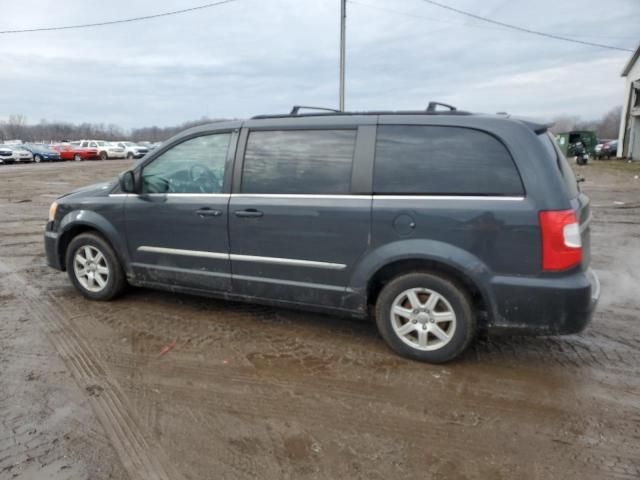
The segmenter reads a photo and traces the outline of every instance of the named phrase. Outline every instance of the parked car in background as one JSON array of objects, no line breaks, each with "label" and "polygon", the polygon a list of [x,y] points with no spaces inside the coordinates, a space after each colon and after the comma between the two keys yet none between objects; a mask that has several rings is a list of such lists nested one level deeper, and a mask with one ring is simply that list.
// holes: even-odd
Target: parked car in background
[{"label": "parked car in background", "polygon": [[63,144],[52,145],[51,148],[59,153],[61,160],[72,160],[76,161],[87,160],[92,160],[99,159],[98,148],[85,148],[77,145],[65,143]]},{"label": "parked car in background", "polygon": [[16,163],[29,163],[33,162],[33,155],[29,150],[25,149],[23,145],[12,145],[10,148],[13,150]]},{"label": "parked car in background", "polygon": [[617,153],[618,141],[616,140],[601,140],[596,146],[594,152],[594,157],[597,159],[616,157]]},{"label": "parked car in background", "polygon": [[147,154],[150,150],[147,146],[139,145],[134,142],[128,141],[122,141],[118,142],[114,142],[117,146],[124,149],[126,158],[131,159],[138,159],[142,157]]},{"label": "parked car in background", "polygon": [[57,161],[61,160],[60,153],[51,148],[49,145],[41,144],[36,144],[29,143],[22,145],[22,147],[32,153],[34,162],[39,163],[45,161],[51,162],[52,161]]},{"label": "parked car in background", "polygon": [[113,159],[120,158],[125,158],[125,149],[109,142],[100,140],[81,140],[80,142],[72,142],[83,148],[96,148],[98,151],[98,155],[101,160]]},{"label": "parked car in background", "polygon": [[143,146],[149,149],[149,151],[152,151],[158,147],[161,143],[162,142],[153,142],[145,141],[144,141],[137,142],[138,145]]},{"label": "parked car in background", "polygon": [[579,333],[589,323],[600,293],[598,278],[589,266],[591,207],[566,159],[548,131],[548,125],[502,115],[477,115],[454,110],[437,112],[433,103],[426,111],[313,114],[274,115],[201,126],[183,132],[112,181],[89,186],[59,197],[51,206],[44,236],[48,265],[66,272],[81,295],[94,300],[110,300],[123,291],[126,284],[261,303],[374,318],[383,339],[397,353],[418,360],[443,363],[460,355],[480,331],[551,335]]},{"label": "parked car in background", "polygon": [[10,146],[6,145],[0,145],[0,164],[11,164],[15,163],[14,151],[13,150]]}]

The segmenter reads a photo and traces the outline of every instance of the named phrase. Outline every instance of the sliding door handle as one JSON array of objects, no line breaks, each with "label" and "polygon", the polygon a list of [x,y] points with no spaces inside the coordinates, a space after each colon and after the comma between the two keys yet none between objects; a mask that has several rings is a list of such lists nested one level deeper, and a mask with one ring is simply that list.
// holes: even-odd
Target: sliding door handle
[{"label": "sliding door handle", "polygon": [[207,207],[196,210],[196,214],[201,218],[206,217],[217,217],[222,215],[222,211],[220,210]]},{"label": "sliding door handle", "polygon": [[238,217],[243,217],[248,218],[253,217],[253,218],[257,217],[261,217],[264,215],[263,212],[255,209],[248,209],[244,210],[239,210],[234,212],[234,214]]}]

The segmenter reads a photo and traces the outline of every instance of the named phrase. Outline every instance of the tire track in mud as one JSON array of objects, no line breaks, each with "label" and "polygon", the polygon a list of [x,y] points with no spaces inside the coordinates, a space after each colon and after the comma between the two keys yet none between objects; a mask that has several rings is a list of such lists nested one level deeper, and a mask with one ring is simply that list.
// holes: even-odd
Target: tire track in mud
[{"label": "tire track in mud", "polygon": [[128,402],[120,387],[108,373],[103,362],[94,349],[83,340],[50,300],[34,289],[22,276],[6,268],[0,258],[0,272],[5,274],[4,278],[20,290],[19,297],[26,305],[27,309],[45,328],[46,334],[82,389],[88,392],[90,403],[129,476],[133,479],[158,480],[181,480],[183,476],[173,466],[159,444],[153,440],[151,435],[143,431],[142,424]]}]

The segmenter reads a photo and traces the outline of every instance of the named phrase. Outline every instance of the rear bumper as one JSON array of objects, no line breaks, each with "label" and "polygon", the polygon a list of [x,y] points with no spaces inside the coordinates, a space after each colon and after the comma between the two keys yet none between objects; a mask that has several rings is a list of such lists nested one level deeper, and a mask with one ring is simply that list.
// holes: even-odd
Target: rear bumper
[{"label": "rear bumper", "polygon": [[47,265],[55,269],[60,270],[64,269],[61,264],[60,257],[58,253],[58,241],[59,237],[57,232],[46,230],[44,236],[44,244],[45,248],[46,258]]},{"label": "rear bumper", "polygon": [[520,334],[535,334],[548,335],[580,333],[587,326],[591,319],[600,295],[600,282],[594,270],[589,269],[560,277],[545,278],[513,277],[495,277],[492,283],[494,295],[494,311],[489,324],[490,331]]}]

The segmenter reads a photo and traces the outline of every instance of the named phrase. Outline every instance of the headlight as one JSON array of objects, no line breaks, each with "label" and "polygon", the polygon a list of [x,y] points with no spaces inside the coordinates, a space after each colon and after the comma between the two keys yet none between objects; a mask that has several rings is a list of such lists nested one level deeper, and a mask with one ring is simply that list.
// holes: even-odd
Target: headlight
[{"label": "headlight", "polygon": [[49,211],[49,215],[48,219],[50,222],[54,221],[58,205],[56,201],[54,201],[51,205]]}]

